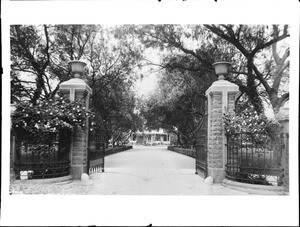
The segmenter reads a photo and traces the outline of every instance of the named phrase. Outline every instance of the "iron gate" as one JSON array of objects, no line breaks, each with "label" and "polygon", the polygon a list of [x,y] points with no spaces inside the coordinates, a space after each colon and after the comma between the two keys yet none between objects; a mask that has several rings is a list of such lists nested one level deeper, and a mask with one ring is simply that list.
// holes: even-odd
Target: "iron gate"
[{"label": "iron gate", "polygon": [[54,178],[58,177],[67,176],[70,174],[70,159],[69,154],[71,141],[71,137],[69,133],[62,131],[61,133],[55,134],[48,141],[37,143],[30,141],[26,138],[26,134],[18,134],[15,141],[13,145],[15,149],[14,154],[14,170],[16,175],[16,179],[37,179]]},{"label": "iron gate", "polygon": [[245,183],[269,185],[274,185],[281,186],[284,170],[282,164],[282,150],[284,149],[283,134],[268,135],[260,133],[241,132],[239,133],[227,134],[227,153],[226,176],[227,179]]},{"label": "iron gate", "polygon": [[207,107],[207,101],[205,101],[205,114],[204,116],[202,125],[198,133],[197,132],[196,145],[196,153],[195,157],[196,161],[196,168],[195,173],[198,174],[204,178],[208,177],[207,176],[207,122],[208,118]]},{"label": "iron gate", "polygon": [[94,129],[89,131],[88,142],[88,155],[87,170],[88,174],[93,174],[99,172],[104,172],[104,167],[105,147],[105,132],[99,128]]}]

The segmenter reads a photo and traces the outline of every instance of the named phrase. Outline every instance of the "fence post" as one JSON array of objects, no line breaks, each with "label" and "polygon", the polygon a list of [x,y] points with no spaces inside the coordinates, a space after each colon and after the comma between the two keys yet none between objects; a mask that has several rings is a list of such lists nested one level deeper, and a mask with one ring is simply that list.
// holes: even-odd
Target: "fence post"
[{"label": "fence post", "polygon": [[279,111],[276,115],[276,118],[281,125],[281,130],[280,132],[283,137],[283,144],[282,157],[281,164],[284,169],[284,175],[283,180],[284,190],[288,192],[289,192],[289,108],[287,107],[281,107]]},{"label": "fence post", "polygon": [[[74,179],[81,179],[82,173],[87,173],[87,161],[88,163],[87,157],[88,135],[88,122],[85,123],[86,127],[82,129],[75,128],[72,138],[70,155],[71,163],[71,175],[73,175]],[[89,101],[92,90],[82,79],[78,78],[79,76],[75,74],[75,78],[73,78],[60,84],[59,90],[63,92],[71,101],[82,98],[85,104],[85,108],[88,109],[89,107]],[[74,61],[74,63],[81,63],[85,65],[84,63],[78,61]],[[80,73],[76,71],[72,72]]]},{"label": "fence post", "polygon": [[225,167],[227,159],[226,138],[225,133],[223,129],[223,123],[222,116],[227,112],[233,112],[235,107],[235,97],[239,90],[237,85],[223,79],[223,77],[219,77],[219,79],[212,84],[210,88],[206,91],[206,95],[208,104],[208,111],[207,144],[208,151],[207,158],[207,175],[212,177],[216,183],[220,183],[225,177]]}]

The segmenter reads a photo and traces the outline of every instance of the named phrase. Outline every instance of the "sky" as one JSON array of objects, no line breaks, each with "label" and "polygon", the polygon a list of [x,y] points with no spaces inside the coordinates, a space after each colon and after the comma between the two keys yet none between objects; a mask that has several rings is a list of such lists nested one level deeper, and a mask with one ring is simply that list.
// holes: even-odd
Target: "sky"
[{"label": "sky", "polygon": [[153,74],[155,73],[147,75],[141,80],[137,80],[135,84],[135,86],[136,94],[139,96],[149,96],[151,93],[152,91],[153,93],[157,85],[158,79],[158,78],[157,74]]},{"label": "sky", "polygon": [[149,61],[155,64],[159,64],[163,52],[160,51],[156,49],[151,48],[147,48],[144,53],[145,59],[147,59],[148,60],[144,61],[145,66],[143,66],[143,68],[139,70],[137,70],[139,75],[143,75],[141,76],[143,77],[136,81],[135,85],[135,89],[137,96],[149,96],[155,89],[159,80],[159,75],[160,71],[158,70],[161,69],[157,66],[149,65]]}]

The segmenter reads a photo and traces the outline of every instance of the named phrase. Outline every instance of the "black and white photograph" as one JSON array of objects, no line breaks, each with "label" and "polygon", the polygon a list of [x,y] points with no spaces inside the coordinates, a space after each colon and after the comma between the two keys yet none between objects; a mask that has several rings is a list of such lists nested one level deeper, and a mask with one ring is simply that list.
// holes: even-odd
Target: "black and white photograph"
[{"label": "black and white photograph", "polygon": [[[97,25],[11,25],[11,97],[12,113],[11,170],[11,193],[110,194],[214,195],[223,194],[288,194],[289,188],[288,143],[289,58],[290,52],[289,44],[290,28],[286,25],[123,25],[108,27]],[[50,184],[25,184],[32,181],[46,181]]]},{"label": "black and white photograph", "polygon": [[[37,3],[37,13],[22,21],[23,13],[19,19],[10,14],[4,22],[4,68],[2,98],[2,107],[6,109],[2,129],[5,141],[2,157],[2,183],[3,211],[6,226],[11,223],[40,225],[49,210],[58,214],[55,224],[88,225],[124,225],[136,223],[142,225],[244,225],[243,219],[249,219],[249,211],[274,213],[295,218],[288,221],[265,220],[262,214],[247,223],[251,225],[294,225],[296,218],[297,209],[290,213],[283,207],[290,203],[295,208],[298,190],[298,160],[298,120],[299,50],[299,19],[263,20],[248,18],[249,22],[227,19],[228,23],[201,15],[202,20],[185,13],[189,19],[180,21],[176,16],[180,11],[165,14],[171,18],[160,21],[149,19],[150,12],[145,14],[146,19],[138,20],[142,13],[128,7],[128,13],[118,7],[115,16],[104,10],[97,11],[94,6],[102,7],[100,3],[86,1],[81,11],[71,10],[82,1],[57,1],[57,18],[52,20],[50,11],[56,8],[49,1],[44,4],[51,6],[42,18],[43,4]],[[239,219],[221,221],[235,208]],[[12,220],[12,210],[17,210],[24,219]],[[27,3],[15,2],[4,5],[12,12],[15,5]],[[41,220],[33,220],[27,215],[36,213]],[[218,8],[212,16],[227,14]],[[63,219],[64,210],[70,218]],[[130,15],[128,19],[119,19],[124,15]],[[70,17],[62,19],[62,12]],[[70,10],[63,10],[66,5],[70,5]],[[138,216],[133,222],[131,216]],[[281,11],[278,7],[272,12]],[[53,219],[44,225],[52,224]],[[154,12],[163,12],[155,8]]]}]

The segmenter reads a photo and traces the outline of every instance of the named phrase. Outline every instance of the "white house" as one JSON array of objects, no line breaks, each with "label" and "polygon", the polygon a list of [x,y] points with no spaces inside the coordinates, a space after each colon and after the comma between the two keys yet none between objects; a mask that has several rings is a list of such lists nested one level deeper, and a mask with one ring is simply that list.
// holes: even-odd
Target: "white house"
[{"label": "white house", "polygon": [[169,145],[170,143],[170,134],[168,133],[163,129],[158,129],[160,130],[142,131],[143,132],[138,131],[133,133],[132,134],[130,138],[130,143],[133,144],[152,145]]}]

